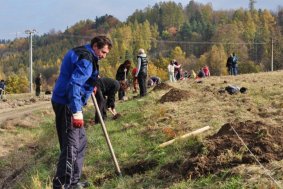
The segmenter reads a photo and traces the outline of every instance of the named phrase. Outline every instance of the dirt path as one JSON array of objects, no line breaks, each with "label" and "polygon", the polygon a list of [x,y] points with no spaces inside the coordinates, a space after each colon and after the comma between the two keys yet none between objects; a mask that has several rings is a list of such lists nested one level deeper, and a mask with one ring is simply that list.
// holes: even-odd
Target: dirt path
[{"label": "dirt path", "polygon": [[25,114],[30,113],[34,111],[45,109],[47,109],[51,108],[51,104],[50,101],[39,101],[33,104],[27,105],[21,107],[13,108],[7,108],[0,113],[0,123],[8,119],[11,119],[19,117]]},{"label": "dirt path", "polygon": [[[34,154],[34,151],[36,144],[34,144],[32,135],[29,135],[29,129],[34,128],[39,123],[41,119],[52,111],[52,107],[50,99],[40,99],[32,100],[28,99],[21,100],[12,100],[5,102],[0,102],[0,122],[0,139],[1,137],[0,146],[0,156],[1,160],[0,163],[2,163],[0,167],[0,188],[6,188],[4,189],[12,188],[18,178],[24,171],[30,163],[30,161],[21,161],[24,159],[31,159]],[[16,127],[28,128],[19,132],[17,131]],[[34,114],[39,111],[44,113],[38,114]],[[11,158],[13,163],[11,163]]]}]

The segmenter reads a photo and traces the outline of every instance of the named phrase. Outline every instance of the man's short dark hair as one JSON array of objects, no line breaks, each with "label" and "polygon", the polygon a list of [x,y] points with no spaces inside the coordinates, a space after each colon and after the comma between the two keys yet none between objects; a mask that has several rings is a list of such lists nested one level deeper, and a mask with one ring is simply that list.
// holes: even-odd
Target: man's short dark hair
[{"label": "man's short dark hair", "polygon": [[129,60],[125,60],[124,64],[127,65],[131,65],[131,61]]},{"label": "man's short dark hair", "polygon": [[98,36],[94,37],[91,41],[91,46],[92,48],[95,43],[98,49],[102,49],[105,45],[108,45],[108,48],[111,49],[112,47],[112,43],[110,39],[108,37],[104,36]]}]

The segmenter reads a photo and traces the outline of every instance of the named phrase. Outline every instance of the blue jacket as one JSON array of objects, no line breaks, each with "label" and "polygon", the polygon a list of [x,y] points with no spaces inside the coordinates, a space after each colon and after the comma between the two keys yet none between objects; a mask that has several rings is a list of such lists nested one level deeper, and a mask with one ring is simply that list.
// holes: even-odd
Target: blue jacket
[{"label": "blue jacket", "polygon": [[4,82],[0,82],[0,89],[6,90],[5,89],[5,83]]},{"label": "blue jacket", "polygon": [[99,68],[98,63],[99,58],[95,54],[90,45],[84,45],[86,46],[77,47],[68,51],[64,58],[60,69],[60,73],[54,88],[52,97],[52,101],[59,104],[68,105],[72,112],[75,113],[82,110],[82,106],[84,106],[93,91],[99,72]]}]

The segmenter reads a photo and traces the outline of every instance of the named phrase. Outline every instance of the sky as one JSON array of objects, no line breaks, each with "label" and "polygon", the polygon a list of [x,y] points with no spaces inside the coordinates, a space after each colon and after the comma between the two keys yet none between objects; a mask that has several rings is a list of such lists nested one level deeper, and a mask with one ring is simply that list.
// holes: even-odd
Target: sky
[{"label": "sky", "polygon": [[[93,20],[97,17],[103,16],[106,14],[114,16],[121,21],[125,21],[136,9],[142,10],[148,6],[152,6],[161,1],[157,0],[90,0],[0,0],[1,9],[0,14],[0,39],[14,39],[17,37],[26,37],[25,31],[35,29],[38,35],[42,35],[52,30],[59,31],[63,31],[67,28],[82,20],[90,19]],[[249,0],[193,0],[196,2],[205,4],[207,3],[211,3],[214,10],[237,9],[241,7],[248,10]],[[283,0],[256,0],[255,7],[257,9],[266,9],[274,11],[278,10],[279,6],[283,7]],[[190,0],[176,0],[175,3],[182,3],[183,7],[187,5]],[[163,2],[169,0],[162,0]]]}]

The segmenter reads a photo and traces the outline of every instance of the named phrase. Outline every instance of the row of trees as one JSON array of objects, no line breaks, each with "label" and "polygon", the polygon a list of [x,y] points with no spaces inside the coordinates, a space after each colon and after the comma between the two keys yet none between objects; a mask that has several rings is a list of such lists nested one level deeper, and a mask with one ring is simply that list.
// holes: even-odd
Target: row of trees
[{"label": "row of trees", "polygon": [[[149,74],[157,75],[163,79],[167,80],[167,66],[172,59],[176,59],[187,70],[197,70],[204,65],[210,66],[213,75],[226,75],[226,60],[230,53],[236,52],[240,59],[239,63],[241,73],[257,72],[270,70],[271,49],[271,38],[274,38],[274,70],[283,69],[283,49],[283,8],[279,8],[275,14],[267,10],[258,10],[254,8],[255,1],[250,0],[250,10],[241,9],[225,11],[214,11],[211,4],[202,4],[191,1],[185,7],[172,1],[156,3],[153,7],[148,7],[143,10],[137,10],[129,16],[126,22],[121,22],[110,14],[98,18],[80,21],[63,32],[53,30],[42,36],[35,36],[33,46],[34,74],[42,73],[45,83],[45,89],[51,89],[58,74],[62,58],[69,48],[89,42],[92,37],[99,34],[106,34],[113,40],[113,48],[107,58],[101,62],[100,72],[102,76],[114,77],[118,66],[128,58],[135,63],[138,49],[144,47],[149,57],[150,63]],[[15,82],[10,81],[9,76],[24,76],[28,79],[29,52],[29,42],[27,38],[19,38],[10,42],[4,41],[0,46],[0,77],[9,81],[10,85]],[[28,89],[28,82],[23,90]],[[22,78],[18,80],[26,80]]]}]

